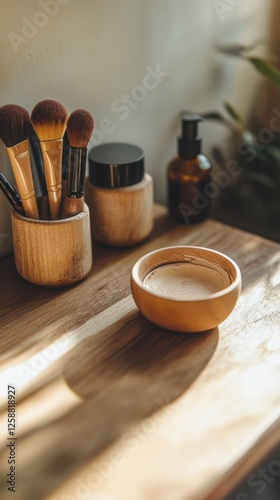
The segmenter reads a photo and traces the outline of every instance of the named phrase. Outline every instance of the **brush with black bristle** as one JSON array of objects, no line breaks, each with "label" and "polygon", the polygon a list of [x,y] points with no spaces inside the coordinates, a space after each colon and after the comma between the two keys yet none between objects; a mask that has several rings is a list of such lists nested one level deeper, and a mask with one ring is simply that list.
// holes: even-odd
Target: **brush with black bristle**
[{"label": "brush with black bristle", "polygon": [[62,209],[62,217],[65,218],[71,217],[78,214],[84,210],[84,186],[87,152],[87,147],[93,131],[94,125],[94,121],[91,115],[87,110],[79,109],[72,112],[67,121],[67,134],[69,142],[68,153],[67,186],[67,190]]},{"label": "brush with black bristle", "polygon": [[28,111],[17,105],[10,104],[0,107],[0,136],[7,149],[16,184],[21,198],[26,217],[35,219],[39,219],[39,215],[36,198],[33,179],[27,138],[29,133],[30,119]]},{"label": "brush with black bristle", "polygon": [[23,207],[21,199],[17,191],[4,174],[0,171],[0,188],[7,199],[11,205],[16,211],[22,215],[24,215]]},{"label": "brush with black bristle", "polygon": [[65,131],[67,118],[68,114],[64,106],[55,100],[48,99],[39,102],[34,108],[31,114],[31,122],[39,139],[43,158],[45,176],[46,180],[51,218],[53,220],[59,219],[62,199],[62,164],[63,136]]}]

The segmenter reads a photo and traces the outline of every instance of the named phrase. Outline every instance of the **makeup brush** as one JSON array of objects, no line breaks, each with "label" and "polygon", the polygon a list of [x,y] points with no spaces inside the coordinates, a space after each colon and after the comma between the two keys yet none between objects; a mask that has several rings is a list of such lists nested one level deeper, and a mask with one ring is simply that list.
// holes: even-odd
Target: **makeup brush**
[{"label": "makeup brush", "polygon": [[21,199],[18,193],[14,187],[2,172],[0,172],[0,188],[11,205],[16,211],[22,215],[24,215],[24,213]]},{"label": "makeup brush", "polygon": [[65,218],[73,216],[83,211],[84,207],[84,185],[86,165],[87,150],[87,146],[93,131],[94,125],[94,121],[91,115],[88,111],[81,109],[77,109],[70,114],[67,123],[67,134],[69,142],[68,151],[67,187],[67,192],[63,203],[62,212],[62,217]]},{"label": "makeup brush", "polygon": [[63,146],[62,167],[62,199],[64,200],[66,196],[67,188],[67,180],[68,164],[69,146],[69,142],[67,132],[65,132],[63,139]]},{"label": "makeup brush", "polygon": [[66,128],[67,112],[63,105],[56,101],[48,99],[39,102],[34,108],[31,114],[31,121],[40,142],[43,159],[46,182],[47,186],[50,211],[52,220],[58,219],[60,214],[62,197],[62,162],[63,136]]},{"label": "makeup brush", "polygon": [[39,186],[41,195],[39,202],[39,206],[40,218],[43,220],[48,220],[50,217],[49,212],[48,193],[47,188],[44,171],[43,161],[41,149],[39,140],[35,131],[31,123],[28,138],[29,141],[34,167],[37,174],[37,179]]},{"label": "makeup brush", "polygon": [[22,107],[17,105],[10,104],[0,107],[0,137],[6,146],[12,168],[16,183],[22,202],[24,210],[26,216],[35,219],[39,219],[39,215],[38,210],[33,180],[27,139],[30,125],[29,112]]}]

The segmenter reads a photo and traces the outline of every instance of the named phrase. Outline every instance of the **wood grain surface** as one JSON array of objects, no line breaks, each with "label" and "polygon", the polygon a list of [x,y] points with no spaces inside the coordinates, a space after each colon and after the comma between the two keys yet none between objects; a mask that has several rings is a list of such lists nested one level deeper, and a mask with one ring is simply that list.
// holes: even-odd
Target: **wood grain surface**
[{"label": "wood grain surface", "polygon": [[67,286],[83,279],[90,272],[92,265],[92,251],[89,208],[85,205],[83,211],[70,218],[52,221],[27,219],[19,214],[15,211],[12,212],[12,227],[14,247],[14,256],[17,270],[21,276],[32,283],[39,285],[54,286]]},{"label": "wood grain surface", "polygon": [[153,179],[149,174],[145,174],[142,180],[136,184],[120,188],[109,189],[96,186],[92,184],[87,177],[85,181],[85,200],[90,209],[92,237],[96,242],[114,246],[131,246],[144,240],[151,232],[153,228]]},{"label": "wood grain surface", "polygon": [[[194,226],[177,225],[169,220],[164,207],[155,206],[155,228],[149,239],[140,245],[124,249],[93,246],[94,264],[89,276],[82,282],[64,289],[49,289],[27,283],[17,274],[12,257],[0,263],[0,338],[1,342],[0,459],[0,499],[47,500],[80,499],[121,500],[221,500],[280,440],[280,398],[279,394],[280,362],[279,290],[280,286],[280,246],[252,235],[210,220]],[[185,334],[167,331],[151,324],[138,312],[130,293],[130,271],[137,259],[149,251],[162,247],[183,244],[209,247],[224,253],[235,260],[242,270],[243,292],[231,316],[218,329],[196,334]],[[7,440],[7,384],[17,385],[17,445],[16,450],[17,490],[14,494],[7,490],[8,457]]]}]

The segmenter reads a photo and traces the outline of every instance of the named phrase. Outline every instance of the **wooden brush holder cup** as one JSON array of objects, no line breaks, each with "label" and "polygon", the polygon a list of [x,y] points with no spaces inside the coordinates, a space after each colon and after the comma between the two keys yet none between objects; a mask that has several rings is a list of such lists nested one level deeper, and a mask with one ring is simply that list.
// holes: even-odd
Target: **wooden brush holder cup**
[{"label": "wooden brush holder cup", "polygon": [[90,272],[92,265],[92,252],[89,209],[85,204],[84,211],[77,215],[70,218],[51,221],[39,220],[35,220],[28,218],[22,216],[15,211],[12,212],[12,228],[14,247],[15,264],[18,272],[23,278],[32,283],[40,285],[57,287],[70,285],[81,280]]}]

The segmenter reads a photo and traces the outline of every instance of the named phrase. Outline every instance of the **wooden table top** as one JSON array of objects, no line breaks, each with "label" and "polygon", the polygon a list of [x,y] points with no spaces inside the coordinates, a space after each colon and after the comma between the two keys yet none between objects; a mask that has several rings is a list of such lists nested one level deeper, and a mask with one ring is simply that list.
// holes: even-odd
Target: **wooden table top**
[{"label": "wooden table top", "polygon": [[[70,499],[129,500],[221,500],[280,440],[280,323],[279,319],[280,259],[280,246],[255,236],[210,220],[194,226],[177,225],[168,220],[165,207],[155,206],[155,229],[150,238],[141,245],[126,249],[94,247],[94,264],[91,274],[82,282],[66,289],[49,289],[29,284],[18,276],[12,258],[0,262],[1,411],[0,416],[0,498],[65,500]],[[151,324],[138,312],[130,293],[130,271],[136,260],[149,251],[162,247],[183,244],[205,246],[221,251],[235,260],[242,270],[243,292],[236,307],[230,316],[219,328],[199,334],[185,334],[167,331]],[[7,419],[8,385],[16,387],[16,494],[8,491],[7,478],[9,457]]]}]

